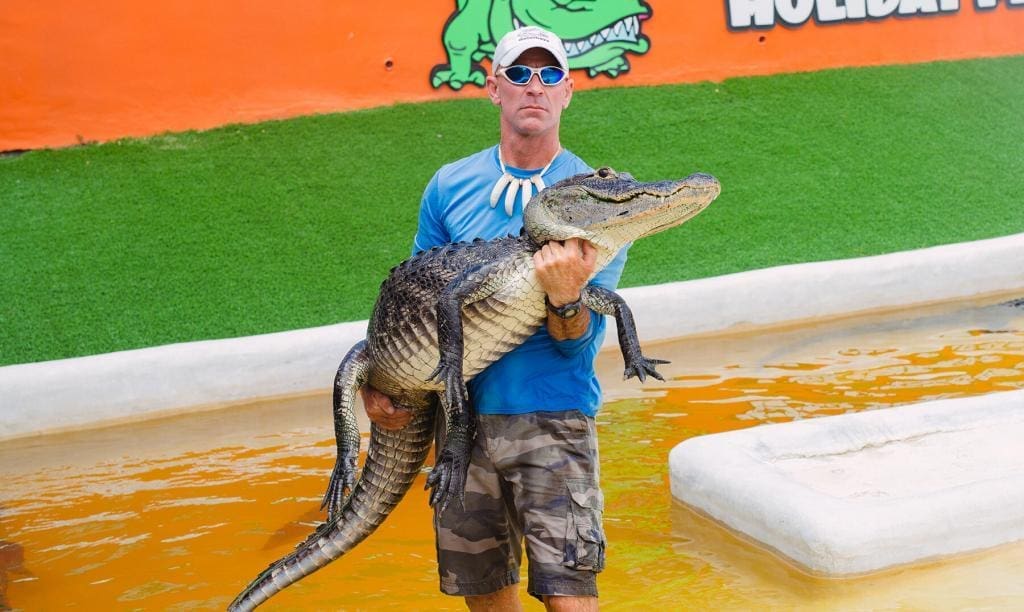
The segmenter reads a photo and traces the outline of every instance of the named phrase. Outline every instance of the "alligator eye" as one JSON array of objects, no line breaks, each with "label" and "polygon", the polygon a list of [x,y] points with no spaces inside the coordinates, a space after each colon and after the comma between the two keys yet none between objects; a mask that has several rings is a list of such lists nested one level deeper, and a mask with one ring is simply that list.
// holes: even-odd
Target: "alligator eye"
[{"label": "alligator eye", "polygon": [[614,175],[614,171],[610,168],[606,167],[602,167],[597,171],[597,175],[602,178],[607,178]]}]

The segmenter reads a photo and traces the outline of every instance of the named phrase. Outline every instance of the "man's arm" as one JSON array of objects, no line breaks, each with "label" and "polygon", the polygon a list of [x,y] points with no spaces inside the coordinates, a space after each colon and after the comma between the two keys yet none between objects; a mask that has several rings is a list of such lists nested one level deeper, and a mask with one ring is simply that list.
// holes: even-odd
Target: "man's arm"
[{"label": "man's arm", "polygon": [[[588,241],[572,238],[561,243],[549,242],[533,255],[538,278],[547,295],[548,302],[556,308],[580,300],[581,292],[596,267],[596,250]],[[582,337],[588,329],[591,315],[589,309],[582,307],[579,314],[569,319],[563,318],[549,311],[546,324],[549,334],[556,340],[572,340]]]}]

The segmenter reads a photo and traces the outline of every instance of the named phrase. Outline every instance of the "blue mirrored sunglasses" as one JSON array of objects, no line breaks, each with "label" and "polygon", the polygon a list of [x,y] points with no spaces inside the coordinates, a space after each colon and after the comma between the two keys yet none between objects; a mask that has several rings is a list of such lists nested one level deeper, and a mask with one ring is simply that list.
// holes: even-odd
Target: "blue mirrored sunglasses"
[{"label": "blue mirrored sunglasses", "polygon": [[547,66],[540,68],[535,68],[523,65],[513,65],[501,69],[499,72],[510,82],[519,86],[524,86],[531,80],[534,74],[539,75],[541,83],[547,86],[553,86],[557,85],[563,81],[566,75],[565,71],[558,67],[554,66]]}]

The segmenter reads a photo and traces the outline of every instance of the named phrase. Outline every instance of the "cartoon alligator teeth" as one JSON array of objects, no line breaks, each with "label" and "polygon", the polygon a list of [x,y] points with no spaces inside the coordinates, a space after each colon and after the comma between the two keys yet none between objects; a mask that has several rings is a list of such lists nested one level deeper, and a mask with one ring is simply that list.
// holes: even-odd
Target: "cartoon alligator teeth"
[{"label": "cartoon alligator teeth", "polygon": [[456,11],[449,18],[442,36],[449,63],[436,65],[430,73],[431,85],[436,89],[447,83],[455,91],[470,83],[483,88],[487,73],[479,62],[492,57],[495,45],[505,33],[515,28],[532,25],[543,27],[557,33],[564,42],[570,69],[585,69],[591,78],[603,73],[613,78],[630,69],[626,53],[645,54],[650,48],[649,39],[641,33],[642,22],[652,16],[650,6],[644,0],[458,0]]},{"label": "cartoon alligator teeth", "polygon": [[[624,41],[634,43],[639,43],[640,27],[640,19],[634,15],[622,19],[614,24],[603,28],[600,32],[593,34],[588,38],[583,38],[572,40],[562,39],[571,66],[574,58],[581,56],[600,44],[615,41]],[[515,28],[525,27],[518,19],[512,18]]]}]

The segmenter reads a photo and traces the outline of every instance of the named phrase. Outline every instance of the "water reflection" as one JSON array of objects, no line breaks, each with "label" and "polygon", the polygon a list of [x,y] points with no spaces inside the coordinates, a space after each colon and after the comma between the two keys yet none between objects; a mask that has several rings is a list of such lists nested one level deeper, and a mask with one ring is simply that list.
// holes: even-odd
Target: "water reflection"
[{"label": "water reflection", "polygon": [[791,565],[781,557],[750,542],[676,501],[670,508],[673,550],[677,555],[690,558],[692,565],[707,574],[726,577],[730,586],[715,602],[717,608],[752,609],[772,606],[789,610],[965,609],[1017,609],[1024,601],[1024,587],[1019,578],[1024,567],[1024,547],[1018,544],[944,560],[935,560],[855,578],[833,579],[812,576]]}]

